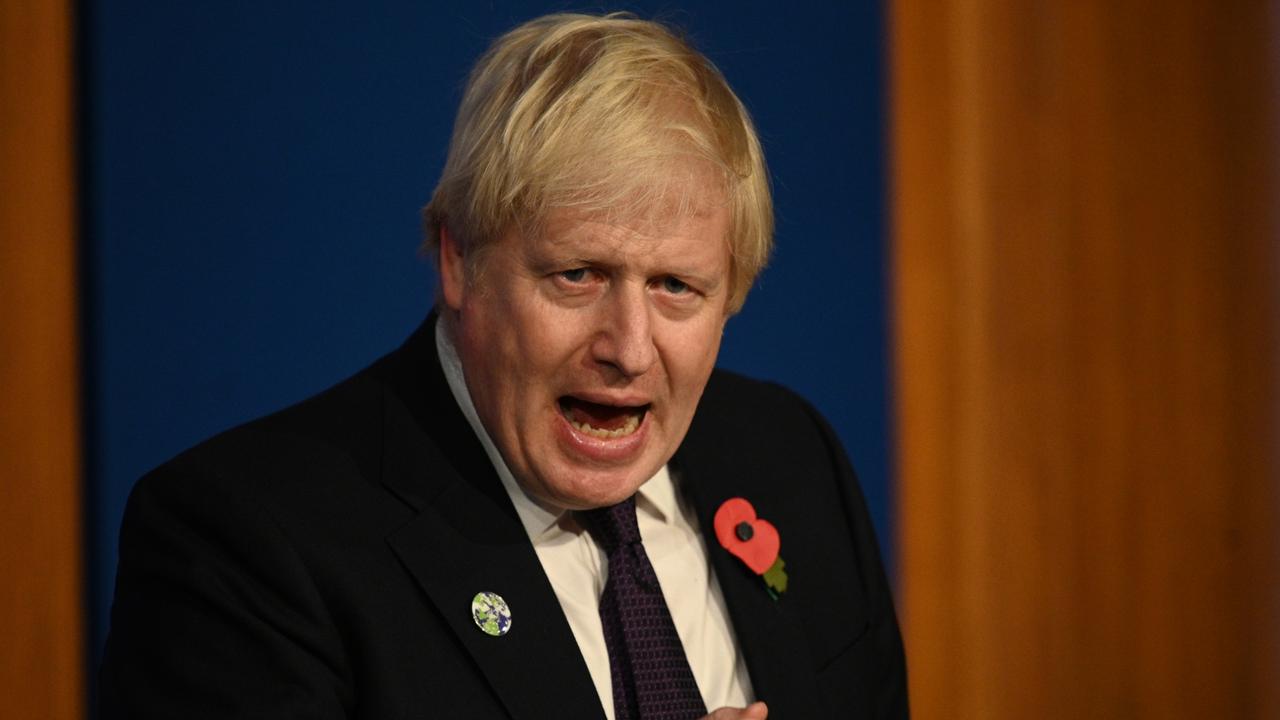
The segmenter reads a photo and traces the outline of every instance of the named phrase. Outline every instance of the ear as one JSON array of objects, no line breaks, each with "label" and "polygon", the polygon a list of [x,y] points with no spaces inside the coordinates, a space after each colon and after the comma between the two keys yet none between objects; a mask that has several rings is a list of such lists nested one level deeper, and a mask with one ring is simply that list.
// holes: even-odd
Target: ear
[{"label": "ear", "polygon": [[461,248],[446,226],[441,226],[439,244],[439,261],[441,290],[446,306],[455,311],[459,310],[463,302],[466,290],[466,275],[465,262]]}]

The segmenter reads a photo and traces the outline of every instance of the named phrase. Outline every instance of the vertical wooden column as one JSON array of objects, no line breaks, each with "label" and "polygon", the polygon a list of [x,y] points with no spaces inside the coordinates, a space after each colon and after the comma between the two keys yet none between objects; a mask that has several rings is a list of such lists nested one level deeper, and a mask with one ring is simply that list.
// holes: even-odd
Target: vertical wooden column
[{"label": "vertical wooden column", "polygon": [[0,4],[0,706],[5,717],[67,719],[83,717],[79,405],[72,100],[72,29],[69,3],[56,0],[19,0]]},{"label": "vertical wooden column", "polygon": [[890,4],[893,200],[901,602],[915,716],[921,718],[1280,718],[1280,344],[1280,228],[1277,224],[1277,27],[1270,2],[999,2],[995,0],[894,0]]}]

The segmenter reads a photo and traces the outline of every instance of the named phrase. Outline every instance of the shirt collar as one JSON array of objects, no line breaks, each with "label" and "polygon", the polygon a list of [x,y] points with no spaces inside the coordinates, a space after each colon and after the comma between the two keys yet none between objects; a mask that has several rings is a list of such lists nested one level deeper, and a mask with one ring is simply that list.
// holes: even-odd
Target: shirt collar
[{"label": "shirt collar", "polygon": [[[510,498],[529,537],[535,542],[562,527],[561,519],[566,517],[567,511],[544,502],[527,493],[517,482],[480,419],[466,384],[465,374],[455,347],[444,327],[444,323],[437,318],[435,330],[435,344],[445,378],[455,400],[483,447]],[[674,522],[678,508],[678,499],[673,478],[665,465],[637,490],[637,509],[665,523]]]}]

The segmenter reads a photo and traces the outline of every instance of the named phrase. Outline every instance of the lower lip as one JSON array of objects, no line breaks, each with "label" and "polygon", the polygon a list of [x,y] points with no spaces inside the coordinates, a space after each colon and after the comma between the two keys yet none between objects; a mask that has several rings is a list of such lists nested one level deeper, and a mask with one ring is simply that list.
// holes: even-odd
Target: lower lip
[{"label": "lower lip", "polygon": [[646,412],[642,418],[639,427],[629,435],[615,438],[600,438],[577,430],[557,407],[557,433],[561,441],[575,454],[593,462],[615,464],[630,460],[638,455],[644,444],[650,423],[650,412]]}]

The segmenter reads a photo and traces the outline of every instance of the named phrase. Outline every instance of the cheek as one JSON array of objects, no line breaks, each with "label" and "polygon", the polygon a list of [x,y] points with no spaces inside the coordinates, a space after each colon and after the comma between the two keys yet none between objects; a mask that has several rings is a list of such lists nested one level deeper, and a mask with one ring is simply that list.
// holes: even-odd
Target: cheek
[{"label": "cheek", "polygon": [[668,371],[679,393],[699,393],[714,367],[722,334],[723,322],[708,322],[696,328],[679,328],[680,332],[671,333],[667,346]]},{"label": "cheek", "polygon": [[556,388],[575,372],[590,339],[589,324],[579,317],[536,304],[532,306],[513,307],[504,322],[507,330],[501,351],[505,358],[504,379],[519,378],[517,393],[539,396]]},{"label": "cheek", "polygon": [[566,370],[575,359],[575,333],[580,333],[583,323],[559,316],[554,309],[538,302],[532,289],[513,281],[507,286],[473,294],[462,308],[460,350],[472,384],[471,394],[483,419],[499,436],[516,437],[525,436],[544,421],[548,398],[563,387]]},{"label": "cheek", "polygon": [[474,356],[490,368],[490,374],[502,377],[526,374],[528,361],[541,355],[534,354],[547,330],[540,325],[538,314],[517,298],[489,287],[487,293],[464,309],[464,326],[472,330],[469,334]]}]

